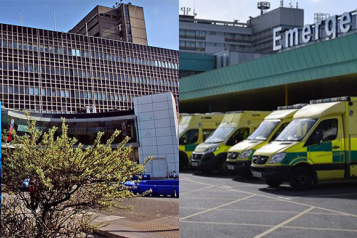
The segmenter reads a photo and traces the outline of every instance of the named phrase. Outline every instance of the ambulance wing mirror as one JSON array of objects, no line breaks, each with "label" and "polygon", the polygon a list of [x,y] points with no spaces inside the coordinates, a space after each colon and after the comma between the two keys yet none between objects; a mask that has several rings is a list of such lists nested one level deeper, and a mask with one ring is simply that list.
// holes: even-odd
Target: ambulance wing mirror
[{"label": "ambulance wing mirror", "polygon": [[181,137],[179,140],[179,144],[183,145],[187,143],[187,141],[185,137]]}]

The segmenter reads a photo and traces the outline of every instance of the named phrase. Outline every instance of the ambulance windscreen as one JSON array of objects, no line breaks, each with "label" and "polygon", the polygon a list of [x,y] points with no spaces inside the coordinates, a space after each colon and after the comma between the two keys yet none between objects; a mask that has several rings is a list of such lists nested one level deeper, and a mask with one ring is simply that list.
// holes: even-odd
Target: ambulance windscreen
[{"label": "ambulance windscreen", "polygon": [[210,137],[209,136],[205,142],[206,143],[219,143],[221,142],[233,131],[234,127],[218,127],[213,133]]},{"label": "ambulance windscreen", "polygon": [[259,140],[263,141],[266,140],[279,123],[280,121],[278,120],[276,121],[263,121],[259,126],[247,139],[250,140]]},{"label": "ambulance windscreen", "polygon": [[317,120],[315,119],[295,119],[286,127],[276,139],[275,141],[301,141],[311,129]]}]

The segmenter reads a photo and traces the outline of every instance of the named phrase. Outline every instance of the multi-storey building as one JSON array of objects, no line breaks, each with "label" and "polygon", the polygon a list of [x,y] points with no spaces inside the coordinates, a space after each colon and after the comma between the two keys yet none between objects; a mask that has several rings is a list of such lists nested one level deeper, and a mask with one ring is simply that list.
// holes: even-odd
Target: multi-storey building
[{"label": "multi-storey building", "polygon": [[179,26],[180,52],[198,53],[213,54],[228,50],[243,52],[268,53],[273,51],[273,40],[272,29],[278,26],[282,26],[284,30],[303,26],[304,20],[304,9],[294,8],[280,7],[248,20],[247,23],[241,23],[236,20],[231,22],[225,21],[198,19],[194,16],[182,15],[179,16]]},{"label": "multi-storey building", "polygon": [[43,113],[73,113],[83,111],[85,107],[95,105],[98,113],[112,110],[126,110],[133,109],[132,97],[171,91],[178,101],[178,51],[130,43],[122,41],[97,37],[4,24],[0,24],[0,100],[3,106],[11,109],[26,110]]},{"label": "multi-storey building", "polygon": [[184,15],[179,15],[179,49],[183,59],[198,59],[197,54],[204,55],[202,59],[197,62],[196,69],[189,60],[181,60],[180,77],[183,77],[202,72],[202,68],[206,69],[212,67],[210,55],[216,57],[214,68],[220,68],[250,60],[259,58],[264,55],[269,54],[273,52],[273,29],[278,26],[282,26],[284,31],[290,29],[297,27],[302,27],[304,23],[304,9],[288,7],[280,7],[267,12],[262,12],[262,14],[256,17],[252,17],[245,23],[235,20],[231,22],[225,21],[203,19],[199,19],[194,16]]},{"label": "multi-storey building", "polygon": [[[131,137],[129,144],[132,148],[131,158],[142,163],[148,154],[155,156],[154,160],[146,165],[147,173],[154,177],[166,177],[168,172],[179,168],[179,161],[175,153],[178,149],[177,137],[178,77],[179,51],[147,46],[146,36],[135,35],[135,25],[144,26],[142,8],[122,3],[118,8],[112,9],[98,6],[77,25],[88,29],[83,32],[83,28],[79,27],[79,31],[66,33],[5,24],[0,24],[0,98],[2,109],[1,126],[7,130],[11,124],[20,135],[27,132],[25,110],[31,111],[31,118],[37,120],[38,130],[46,131],[53,126],[60,126],[62,116],[69,127],[68,135],[77,138],[83,145],[92,145],[98,131],[105,132],[103,143],[117,129],[121,131],[120,136],[114,141],[113,148],[126,136]],[[125,32],[115,31],[120,24],[128,23],[128,19],[120,15],[129,13],[130,19]],[[131,36],[125,34],[132,31]],[[114,16],[118,16],[116,22]],[[91,113],[90,107],[95,113]]]},{"label": "multi-storey building", "polygon": [[97,6],[80,21],[74,28],[69,31],[71,33],[100,37],[129,42],[137,44],[148,45],[143,8],[141,7],[122,3],[112,8],[101,6]]}]

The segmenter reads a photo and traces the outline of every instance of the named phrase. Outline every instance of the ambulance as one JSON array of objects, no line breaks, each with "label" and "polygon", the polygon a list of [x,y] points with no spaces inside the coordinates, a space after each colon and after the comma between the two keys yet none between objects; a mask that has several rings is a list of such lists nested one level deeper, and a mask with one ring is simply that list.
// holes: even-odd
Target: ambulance
[{"label": "ambulance", "polygon": [[179,158],[180,168],[182,168],[189,165],[189,159],[192,153],[195,149],[197,145],[203,142],[219,125],[224,117],[224,113],[208,113],[204,114],[186,114],[182,116],[179,126]]},{"label": "ambulance", "polygon": [[262,111],[238,111],[236,112],[227,112],[220,125],[205,142],[198,145],[191,156],[191,166],[201,170],[204,173],[210,173],[215,170],[222,172],[226,170],[226,166],[225,163],[228,151],[231,147],[247,138],[259,125],[270,112]]},{"label": "ambulance", "polygon": [[251,169],[253,176],[260,178],[272,187],[279,187],[283,182],[288,181],[293,189],[302,190],[308,189],[319,181],[336,180],[357,177],[357,97],[337,97],[310,101],[310,104],[304,107],[294,114],[293,121],[288,125],[274,141],[259,149],[255,152],[252,161]]},{"label": "ambulance", "polygon": [[187,113],[180,113],[179,116],[179,124],[181,121],[181,119],[185,116],[191,115]]},{"label": "ambulance", "polygon": [[231,170],[243,176],[251,176],[251,168],[250,168],[252,157],[255,151],[261,147],[265,145],[276,138],[282,131],[292,120],[295,113],[304,106],[308,104],[297,104],[295,105],[278,107],[278,110],[274,111],[268,115],[255,131],[245,140],[235,145],[229,149],[226,162],[228,170]]}]

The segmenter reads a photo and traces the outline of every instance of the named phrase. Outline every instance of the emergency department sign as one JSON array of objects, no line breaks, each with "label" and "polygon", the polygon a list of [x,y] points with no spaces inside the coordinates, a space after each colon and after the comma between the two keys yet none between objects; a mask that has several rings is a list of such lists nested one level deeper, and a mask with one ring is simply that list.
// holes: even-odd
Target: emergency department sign
[{"label": "emergency department sign", "polygon": [[[333,39],[337,37],[346,35],[350,32],[354,33],[357,28],[357,11],[355,10],[351,12],[346,12],[341,15],[336,15],[328,17],[326,20],[321,20],[317,21],[313,24],[308,24],[303,26],[302,29],[296,28],[284,30],[282,26],[277,27],[273,29],[273,51],[276,51],[314,42],[325,40]],[[281,33],[285,30],[285,34]]]}]

